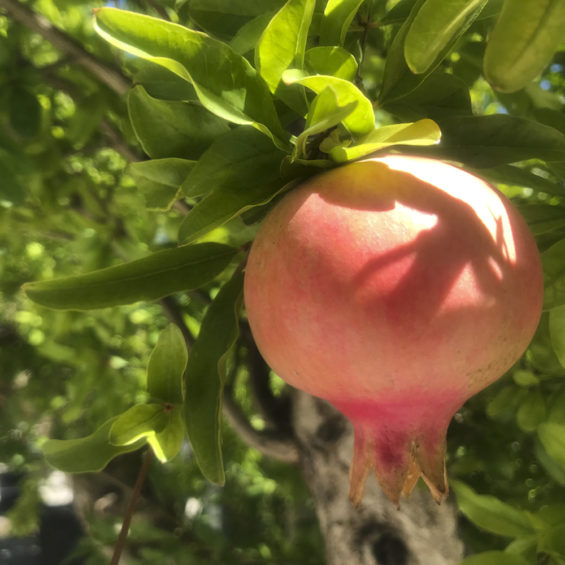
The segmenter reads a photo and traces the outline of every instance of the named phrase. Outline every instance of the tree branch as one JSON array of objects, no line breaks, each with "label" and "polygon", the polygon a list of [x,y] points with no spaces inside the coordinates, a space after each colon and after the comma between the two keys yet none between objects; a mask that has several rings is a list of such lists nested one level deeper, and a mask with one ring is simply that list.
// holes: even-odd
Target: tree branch
[{"label": "tree branch", "polygon": [[249,446],[256,449],[266,456],[285,462],[295,464],[299,462],[299,454],[297,444],[285,434],[283,435],[274,431],[259,431],[252,427],[248,419],[243,413],[233,399],[230,388],[226,387],[223,399],[223,411],[231,426],[242,440]]},{"label": "tree branch", "polygon": [[29,29],[39,34],[56,48],[93,75],[101,82],[120,95],[126,94],[130,87],[130,82],[121,73],[102,62],[88,52],[76,41],[52,25],[47,18],[33,11],[17,0],[0,0],[0,7],[4,8],[12,18]]}]

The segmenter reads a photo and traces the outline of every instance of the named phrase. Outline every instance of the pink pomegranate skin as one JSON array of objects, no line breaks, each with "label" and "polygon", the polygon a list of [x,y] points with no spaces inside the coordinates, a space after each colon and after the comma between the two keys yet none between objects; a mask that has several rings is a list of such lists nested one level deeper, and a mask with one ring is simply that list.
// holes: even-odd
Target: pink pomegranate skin
[{"label": "pink pomegranate skin", "polygon": [[438,502],[448,494],[445,466],[445,437],[451,417],[467,399],[500,377],[521,355],[532,338],[540,317],[543,290],[541,266],[537,246],[523,219],[502,194],[478,178],[446,163],[428,159],[395,155],[353,163],[315,177],[286,195],[265,219],[252,246],[246,270],[244,294],[248,318],[257,346],[272,369],[292,386],[329,401],[352,421],[356,435],[351,472],[351,499],[359,505],[368,473],[373,469],[384,491],[395,504],[410,492],[421,475]]}]

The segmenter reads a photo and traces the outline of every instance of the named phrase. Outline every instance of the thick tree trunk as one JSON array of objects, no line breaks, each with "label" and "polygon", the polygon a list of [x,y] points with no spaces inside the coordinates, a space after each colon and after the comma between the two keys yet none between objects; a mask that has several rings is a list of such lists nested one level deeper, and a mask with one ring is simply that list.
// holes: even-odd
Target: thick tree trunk
[{"label": "thick tree trunk", "polygon": [[349,466],[353,449],[353,430],[348,421],[324,401],[297,392],[294,399],[293,422],[299,444],[301,469],[314,497],[321,529],[326,541],[327,565],[457,565],[463,557],[463,546],[457,534],[456,514],[453,506],[448,501],[439,506],[434,502],[427,488],[416,488],[409,499],[401,501],[401,507],[398,511],[381,491],[374,476],[369,477],[363,501],[359,509],[355,509],[349,500]]}]

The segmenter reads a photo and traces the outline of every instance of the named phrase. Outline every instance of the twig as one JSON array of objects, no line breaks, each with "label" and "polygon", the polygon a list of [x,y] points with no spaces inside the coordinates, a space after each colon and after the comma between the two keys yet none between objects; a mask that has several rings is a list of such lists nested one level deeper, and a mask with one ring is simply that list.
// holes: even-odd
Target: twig
[{"label": "twig", "polygon": [[137,501],[141,492],[149,467],[153,457],[153,453],[152,449],[148,449],[145,454],[128,506],[122,525],[121,529],[114,551],[111,562],[111,565],[118,565],[126,542],[129,529]]},{"label": "twig", "polygon": [[107,65],[88,52],[76,41],[52,25],[50,21],[40,14],[33,11],[17,0],[0,0],[0,7],[5,9],[12,18],[31,30],[41,35],[56,48],[92,74],[100,81],[117,93],[121,95],[125,94],[130,88],[130,83],[120,72]]}]

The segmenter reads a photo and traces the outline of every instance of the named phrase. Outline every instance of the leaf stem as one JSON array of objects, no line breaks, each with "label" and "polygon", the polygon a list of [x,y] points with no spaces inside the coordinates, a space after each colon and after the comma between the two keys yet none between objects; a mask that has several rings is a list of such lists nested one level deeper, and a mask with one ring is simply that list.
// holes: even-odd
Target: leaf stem
[{"label": "leaf stem", "polygon": [[145,454],[128,506],[122,525],[121,529],[114,551],[111,562],[111,565],[118,565],[120,560],[121,555],[126,543],[128,532],[135,508],[138,499],[148,471],[151,462],[153,458],[153,449],[148,449]]}]

